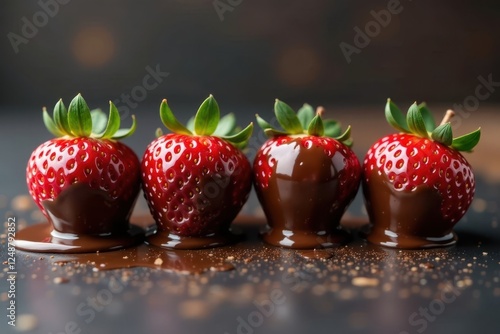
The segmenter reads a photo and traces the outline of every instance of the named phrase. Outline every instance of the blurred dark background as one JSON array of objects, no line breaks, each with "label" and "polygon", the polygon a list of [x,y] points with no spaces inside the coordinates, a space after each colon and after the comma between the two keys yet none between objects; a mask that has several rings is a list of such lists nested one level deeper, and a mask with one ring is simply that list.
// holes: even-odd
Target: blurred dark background
[{"label": "blurred dark background", "polygon": [[[161,98],[168,97],[171,102],[199,104],[209,93],[213,93],[219,101],[231,105],[272,105],[274,98],[278,97],[291,103],[309,102],[313,104],[333,103],[342,105],[359,104],[383,105],[388,96],[405,104],[422,99],[432,102],[461,102],[467,96],[474,93],[478,76],[492,73],[494,81],[500,81],[500,5],[499,1],[402,0],[387,24],[376,23],[372,12],[387,11],[396,1],[378,1],[214,0],[124,1],[41,0],[37,1],[2,1],[0,15],[0,28],[4,36],[1,46],[0,73],[1,77],[0,106],[33,106],[38,111],[43,104],[52,107],[60,96],[68,102],[79,91],[94,105],[106,106],[106,100],[118,100],[121,107],[137,108],[140,103],[158,105]],[[343,42],[355,47],[355,26],[364,31],[367,24],[372,28],[367,45],[352,53],[349,64],[340,47]],[[144,88],[143,80],[148,74],[148,68],[170,73],[154,88]],[[488,102],[500,101],[500,94],[493,94]],[[131,95],[127,101],[123,94]]]}]

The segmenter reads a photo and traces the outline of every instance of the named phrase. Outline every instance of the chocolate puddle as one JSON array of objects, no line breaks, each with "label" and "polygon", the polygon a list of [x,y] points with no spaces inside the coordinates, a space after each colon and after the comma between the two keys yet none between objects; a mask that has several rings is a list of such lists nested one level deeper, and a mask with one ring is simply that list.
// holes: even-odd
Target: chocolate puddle
[{"label": "chocolate puddle", "polygon": [[[109,270],[140,267],[165,270],[185,274],[199,274],[210,271],[215,272],[223,272],[235,270],[237,264],[247,264],[255,260],[255,247],[249,247],[250,240],[240,243],[219,248],[185,250],[160,248],[146,243],[131,247],[111,252],[66,255],[63,258],[59,257],[56,263],[87,263],[99,270]],[[245,230],[245,235],[254,242],[257,236],[256,229],[264,223],[260,219],[246,216],[239,216],[236,220],[235,230]],[[147,235],[154,235],[155,225],[152,217],[148,215],[131,218],[134,224],[148,230]],[[238,241],[242,241],[243,233],[236,234]],[[264,249],[263,253],[268,254]]]},{"label": "chocolate puddle", "polygon": [[334,256],[334,252],[331,250],[318,249],[314,249],[312,250],[297,250],[297,255],[305,259],[310,260],[324,260],[332,258]]},{"label": "chocolate puddle", "polygon": [[370,177],[369,187],[364,182],[363,189],[367,209],[372,225],[372,230],[367,239],[372,243],[388,247],[412,249],[450,246],[456,243],[456,236],[449,224],[442,219],[440,210],[441,198],[437,191],[430,188],[421,186],[410,193],[395,190],[388,180],[384,177],[374,173]]},{"label": "chocolate puddle", "polygon": [[[87,264],[101,271],[139,267],[163,270],[184,274],[201,274],[205,272],[224,272],[231,271],[255,261],[275,262],[284,261],[295,256],[310,261],[328,260],[335,255],[334,249],[298,250],[291,250],[267,245],[259,240],[259,231],[265,223],[264,219],[247,216],[238,216],[233,227],[241,230],[246,237],[245,241],[224,247],[192,250],[165,249],[143,243],[138,245],[106,252],[77,253],[65,254],[59,254],[49,260],[53,263],[63,265],[71,265],[72,263]],[[143,231],[147,229],[146,235],[154,232],[155,225],[151,216],[145,216],[132,217],[133,226]],[[362,221],[345,220],[341,223],[348,228],[356,228]],[[46,229],[50,230],[50,224],[44,224]]]},{"label": "chocolate puddle", "polygon": [[100,235],[79,235],[55,232],[49,223],[42,223],[27,227],[16,233],[16,239],[14,244],[17,249],[33,252],[50,253],[86,253],[99,251],[103,252],[110,251],[134,245],[140,243],[144,238],[145,231],[141,228],[133,225],[132,224],[128,230],[118,234]]},{"label": "chocolate puddle", "polygon": [[147,243],[158,247],[169,249],[182,249],[186,250],[210,248],[233,244],[242,240],[244,236],[239,233],[235,233],[232,229],[227,232],[222,234],[221,233],[202,237],[186,237],[171,233],[167,231],[158,231],[147,238]]},{"label": "chocolate puddle", "polygon": [[234,265],[226,261],[228,255],[221,253],[214,253],[209,250],[168,250],[144,244],[138,246],[119,250],[112,252],[80,254],[70,256],[66,259],[58,261],[58,263],[66,263],[70,262],[89,263],[99,270],[108,270],[139,267],[144,267],[156,269],[160,269],[187,274],[200,274],[207,271],[218,271],[216,272],[235,270]]}]

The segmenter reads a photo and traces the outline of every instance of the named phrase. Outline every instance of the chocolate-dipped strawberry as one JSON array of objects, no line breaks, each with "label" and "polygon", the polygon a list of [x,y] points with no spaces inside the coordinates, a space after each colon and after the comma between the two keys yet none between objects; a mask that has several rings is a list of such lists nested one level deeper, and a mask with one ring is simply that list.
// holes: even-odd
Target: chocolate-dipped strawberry
[{"label": "chocolate-dipped strawberry", "polygon": [[339,124],[332,120],[322,120],[323,107],[319,107],[316,114],[311,106],[306,104],[296,114],[294,110],[282,101],[277,100],[274,107],[276,119],[284,131],[276,129],[257,115],[257,120],[266,135],[270,137],[258,151],[254,161],[254,185],[268,222],[269,228],[263,235],[264,240],[271,244],[288,248],[305,249],[332,247],[346,242],[349,236],[339,228],[340,219],[356,194],[360,181],[361,169],[358,159],[349,147],[352,142],[350,138],[350,126],[343,134]]},{"label": "chocolate-dipped strawberry", "polygon": [[211,94],[201,105],[192,122],[186,127],[177,120],[165,100],[160,105],[160,117],[164,125],[174,133],[163,135],[160,129],[157,134],[158,138],[149,144],[142,159],[142,172],[143,190],[151,212],[157,224],[158,232],[147,239],[153,245],[167,248],[203,248],[217,246],[230,242],[234,239],[229,230],[230,225],[248,198],[251,187],[251,167],[249,161],[240,149],[246,146],[253,130],[252,122],[244,130],[237,129],[234,114],[229,114],[220,119],[220,110],[216,101]]},{"label": "chocolate-dipped strawberry", "polygon": [[480,129],[454,139],[449,119],[454,115],[449,109],[440,125],[436,126],[432,115],[425,104],[413,104],[405,117],[395,104],[389,99],[386,105],[385,113],[388,123],[401,132],[383,137],[370,148],[364,160],[363,190],[367,209],[373,228],[368,240],[373,243],[394,248],[424,248],[453,245],[456,241],[456,237],[452,230],[454,225],[464,216],[472,201],[475,189],[474,175],[470,165],[460,152],[469,152],[478,144],[480,137]]},{"label": "chocolate-dipped strawberry", "polygon": [[40,145],[31,155],[26,170],[26,178],[29,191],[34,200],[50,223],[32,226],[19,232],[16,242],[17,247],[29,250],[55,252],[81,252],[113,249],[129,245],[137,241],[140,231],[129,226],[129,218],[140,188],[140,163],[134,152],[118,140],[132,134],[137,126],[133,115],[130,129],[120,129],[120,118],[117,108],[110,102],[109,118],[100,110],[90,110],[82,96],[78,94],[71,102],[67,110],[61,99],[55,106],[52,118],[44,107],[43,120],[48,130],[56,137]]}]

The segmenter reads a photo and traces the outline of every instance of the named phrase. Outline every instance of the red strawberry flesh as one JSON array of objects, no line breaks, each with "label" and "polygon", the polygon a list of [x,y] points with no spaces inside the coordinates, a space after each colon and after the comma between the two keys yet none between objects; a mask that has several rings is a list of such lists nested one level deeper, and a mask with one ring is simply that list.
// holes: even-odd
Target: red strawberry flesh
[{"label": "red strawberry flesh", "polygon": [[155,140],[148,146],[142,161],[142,167],[143,189],[151,211],[161,231],[167,230],[181,236],[204,236],[227,231],[230,224],[247,200],[251,185],[251,175],[250,164],[242,152],[226,141],[214,136],[191,136],[176,134],[167,134]]},{"label": "red strawberry flesh", "polygon": [[367,153],[364,164],[364,181],[368,184],[371,173],[378,173],[385,176],[395,190],[399,191],[410,192],[421,186],[427,186],[436,190],[441,197],[441,217],[448,222],[450,229],[463,216],[470,205],[474,194],[475,183],[471,167],[465,159],[458,151],[451,149],[446,146],[428,139],[422,138],[409,134],[393,134],[383,138],[374,145]]},{"label": "red strawberry flesh", "polygon": [[[124,144],[109,140],[101,140],[90,138],[78,138],[66,139],[60,138],[47,141],[38,147],[32,154],[29,160],[26,174],[29,191],[36,203],[42,211],[51,221],[56,219],[55,214],[49,214],[46,209],[46,202],[56,200],[61,193],[76,184],[85,186],[93,190],[103,192],[100,196],[104,196],[110,200],[119,202],[128,207],[124,211],[120,210],[120,217],[108,217],[112,226],[112,220],[122,223],[127,220],[139,190],[139,162],[134,152]],[[53,221],[54,227],[61,232],[73,232],[83,229],[75,225],[76,221],[63,223]],[[87,230],[102,233],[110,232],[110,227],[98,232],[97,223],[95,229],[88,226]],[[103,212],[102,217],[109,216]],[[66,227],[64,231],[61,224]],[[80,200],[83,196],[77,196]]]}]

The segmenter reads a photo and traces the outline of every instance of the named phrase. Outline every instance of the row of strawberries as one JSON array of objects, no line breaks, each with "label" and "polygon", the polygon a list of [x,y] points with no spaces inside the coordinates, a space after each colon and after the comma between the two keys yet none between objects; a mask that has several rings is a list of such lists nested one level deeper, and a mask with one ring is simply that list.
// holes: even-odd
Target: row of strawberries
[{"label": "row of strawberries", "polygon": [[[474,195],[474,177],[470,166],[459,151],[471,151],[479,140],[481,130],[453,139],[449,111],[438,127],[425,104],[412,104],[406,116],[388,99],[385,111],[386,119],[400,132],[382,138],[369,149],[362,167],[351,149],[350,126],[343,132],[338,122],[322,119],[323,108],[314,109],[306,104],[296,112],[284,102],[275,100],[275,120],[282,128],[278,129],[257,115],[257,123],[270,138],[258,151],[252,167],[243,151],[253,132],[253,123],[242,129],[238,127],[233,113],[220,118],[219,106],[213,96],[209,96],[200,106],[195,116],[185,126],[176,119],[165,99],[160,105],[160,119],[171,132],[164,135],[159,128],[155,140],[148,145],[141,162],[133,151],[117,140],[132,135],[136,128],[135,117],[129,129],[120,129],[120,115],[111,101],[109,116],[98,110],[90,110],[82,96],[77,94],[67,109],[61,99],[55,106],[52,117],[44,108],[43,119],[48,130],[57,137],[42,144],[32,154],[27,165],[27,182],[30,194],[50,222],[53,218],[46,210],[46,201],[53,201],[63,192],[74,184],[85,185],[92,189],[101,191],[114,200],[130,204],[130,209],[118,211],[124,216],[112,218],[126,225],[141,185],[158,229],[180,237],[202,237],[224,234],[246,201],[253,183],[269,224],[265,240],[273,244],[295,248],[331,247],[339,230],[340,220],[362,183],[369,216],[375,232],[385,236],[382,245],[405,248],[405,243],[398,243],[398,238],[411,237],[437,239],[450,234],[452,228],[466,212]],[[433,203],[423,200],[424,193]]]}]

